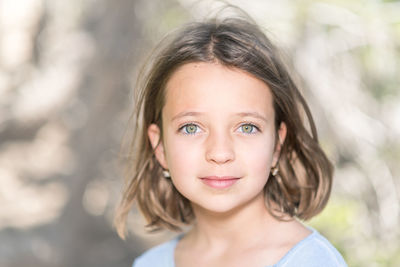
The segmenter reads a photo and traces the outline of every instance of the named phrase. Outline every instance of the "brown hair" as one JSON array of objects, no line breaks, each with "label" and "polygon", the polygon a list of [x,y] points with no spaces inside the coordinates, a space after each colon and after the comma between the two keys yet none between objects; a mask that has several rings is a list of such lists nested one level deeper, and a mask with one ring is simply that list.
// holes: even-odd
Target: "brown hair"
[{"label": "brown hair", "polygon": [[[331,191],[333,167],[319,146],[316,129],[309,109],[283,62],[277,49],[255,23],[241,18],[229,18],[224,20],[213,19],[203,22],[189,23],[161,43],[166,44],[155,57],[150,69],[144,77],[143,84],[138,86],[134,114],[134,134],[128,148],[131,152],[127,162],[126,183],[121,202],[118,208],[115,222],[119,235],[124,237],[126,218],[135,202],[147,221],[151,231],[166,228],[179,231],[182,226],[189,224],[194,220],[194,215],[189,201],[176,190],[170,179],[165,179],[162,174],[162,168],[157,160],[147,135],[147,128],[153,123],[158,125],[162,131],[161,118],[166,84],[171,76],[180,66],[192,62],[216,62],[228,67],[241,69],[253,75],[265,83],[272,91],[275,114],[275,130],[283,121],[287,127],[287,135],[281,150],[279,161],[280,171],[278,175],[269,177],[264,189],[267,208],[272,215],[281,220],[279,212],[305,220],[317,214],[325,207]],[[302,114],[308,119],[310,132],[306,129]]]}]

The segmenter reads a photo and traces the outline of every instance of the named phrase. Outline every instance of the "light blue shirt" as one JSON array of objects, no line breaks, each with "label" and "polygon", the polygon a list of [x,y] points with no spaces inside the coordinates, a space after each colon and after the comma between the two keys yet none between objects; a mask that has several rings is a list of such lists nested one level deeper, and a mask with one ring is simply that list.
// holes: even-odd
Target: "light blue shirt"
[{"label": "light blue shirt", "polygon": [[[286,253],[277,263],[272,266],[265,266],[268,267],[347,267],[346,263],[341,255],[333,245],[315,229],[308,227],[313,232],[308,236],[299,242]],[[174,258],[174,254],[175,248],[179,240],[184,235],[178,235],[176,238],[150,249],[134,260],[133,267],[175,267]]]}]

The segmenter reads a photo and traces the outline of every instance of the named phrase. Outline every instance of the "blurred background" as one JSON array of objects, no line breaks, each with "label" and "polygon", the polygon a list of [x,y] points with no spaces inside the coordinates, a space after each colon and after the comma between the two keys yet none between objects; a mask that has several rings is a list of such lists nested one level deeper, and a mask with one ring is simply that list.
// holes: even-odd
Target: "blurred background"
[{"label": "blurred background", "polygon": [[[27,266],[97,266],[130,266],[134,258],[148,248],[172,237],[173,233],[146,234],[142,217],[133,209],[128,222],[130,236],[125,242],[119,239],[112,225],[113,215],[120,196],[123,181],[121,166],[118,162],[119,146],[132,109],[132,92],[139,67],[152,47],[168,32],[186,22],[203,18],[223,3],[215,1],[169,0],[0,0],[0,267]],[[399,224],[400,164],[400,1],[361,0],[227,1],[242,8],[252,16],[285,51],[304,85],[303,92],[309,103],[318,127],[321,144],[336,166],[333,193],[327,208],[308,223],[321,232],[340,250],[350,266],[400,266],[400,229]]]}]

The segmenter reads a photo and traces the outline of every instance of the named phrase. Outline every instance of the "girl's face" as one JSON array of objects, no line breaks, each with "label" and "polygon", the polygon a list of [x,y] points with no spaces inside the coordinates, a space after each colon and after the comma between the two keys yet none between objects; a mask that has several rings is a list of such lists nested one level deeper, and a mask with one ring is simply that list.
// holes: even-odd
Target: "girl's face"
[{"label": "girl's face", "polygon": [[271,167],[276,165],[279,154],[280,146],[286,135],[286,127],[283,122],[278,131],[280,143],[275,144],[276,136],[276,130],[274,126],[274,113],[272,96],[267,85],[253,76],[239,69],[225,67],[219,64],[205,63],[189,63],[179,68],[172,76],[166,85],[166,99],[162,114],[163,137],[158,147],[155,147],[160,137],[160,129],[154,124],[149,127],[148,134],[156,154],[157,159],[162,166],[170,171],[172,182],[179,192],[192,202],[193,206],[216,212],[227,212],[237,207],[257,201],[264,201],[263,189],[268,179]]}]

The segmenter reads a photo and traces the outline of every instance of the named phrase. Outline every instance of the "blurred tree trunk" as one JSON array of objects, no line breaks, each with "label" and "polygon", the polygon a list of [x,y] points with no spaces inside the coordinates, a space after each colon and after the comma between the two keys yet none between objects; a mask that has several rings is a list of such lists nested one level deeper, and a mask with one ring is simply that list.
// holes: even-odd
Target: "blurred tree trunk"
[{"label": "blurred tree trunk", "polygon": [[137,59],[139,48],[145,44],[141,29],[143,22],[136,17],[142,4],[141,0],[103,0],[92,2],[92,7],[88,9],[84,27],[92,36],[96,43],[96,50],[91,62],[84,72],[82,81],[79,87],[78,97],[86,106],[89,113],[86,126],[75,132],[72,137],[71,145],[77,157],[77,170],[65,180],[68,186],[70,197],[58,224],[54,226],[54,230],[57,234],[57,240],[62,240],[58,247],[62,254],[62,266],[110,266],[131,264],[134,255],[130,255],[133,249],[119,239],[109,226],[104,217],[96,217],[89,215],[82,205],[83,196],[88,183],[100,175],[99,170],[100,164],[105,158],[115,160],[118,150],[118,140],[114,137],[116,131],[118,115],[126,110],[130,93],[129,75]]}]

